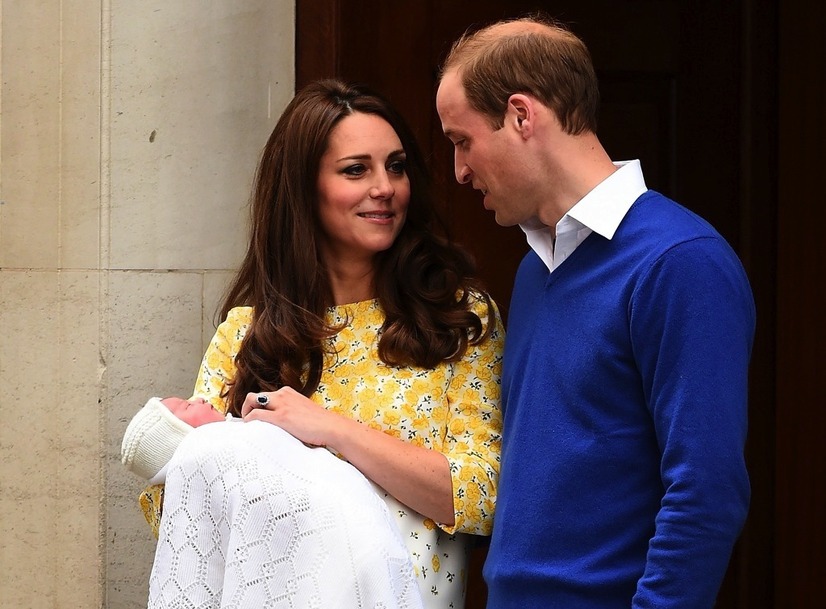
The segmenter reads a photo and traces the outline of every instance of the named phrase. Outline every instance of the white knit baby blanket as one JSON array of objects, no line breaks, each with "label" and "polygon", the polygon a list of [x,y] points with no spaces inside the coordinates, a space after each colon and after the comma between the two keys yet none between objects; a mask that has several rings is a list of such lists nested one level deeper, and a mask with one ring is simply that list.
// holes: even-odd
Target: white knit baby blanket
[{"label": "white knit baby blanket", "polygon": [[262,422],[224,422],[200,426],[186,437],[169,464],[159,540],[150,580],[149,609],[376,608],[420,609],[422,603],[409,554],[391,514],[366,478],[357,469],[321,448],[310,448],[276,426]]}]

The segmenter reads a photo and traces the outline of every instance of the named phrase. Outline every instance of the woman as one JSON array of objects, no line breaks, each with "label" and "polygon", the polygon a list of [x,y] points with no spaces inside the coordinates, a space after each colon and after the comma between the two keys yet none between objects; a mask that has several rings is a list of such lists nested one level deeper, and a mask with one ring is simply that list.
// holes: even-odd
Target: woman
[{"label": "woman", "polygon": [[[427,607],[461,607],[464,602],[465,538],[460,533],[490,535],[499,465],[500,428],[499,383],[503,330],[495,306],[474,278],[471,259],[444,238],[433,209],[424,161],[406,124],[384,99],[365,89],[326,79],[310,85],[298,93],[284,111],[262,154],[251,204],[251,235],[246,256],[224,302],[221,323],[204,357],[194,392],[225,412],[279,426],[306,445],[327,447],[381,488],[405,535]],[[151,522],[160,519],[158,488],[147,491],[142,502]]]}]

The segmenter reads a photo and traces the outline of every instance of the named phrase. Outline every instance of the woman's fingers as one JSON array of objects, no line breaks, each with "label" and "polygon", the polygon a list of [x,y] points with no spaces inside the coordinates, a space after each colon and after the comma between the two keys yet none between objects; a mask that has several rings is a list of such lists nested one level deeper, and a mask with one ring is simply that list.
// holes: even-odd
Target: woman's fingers
[{"label": "woman's fingers", "polygon": [[250,412],[255,409],[272,409],[273,407],[271,400],[272,393],[265,392],[251,393],[253,392],[247,394],[241,410],[241,416],[244,417]]}]

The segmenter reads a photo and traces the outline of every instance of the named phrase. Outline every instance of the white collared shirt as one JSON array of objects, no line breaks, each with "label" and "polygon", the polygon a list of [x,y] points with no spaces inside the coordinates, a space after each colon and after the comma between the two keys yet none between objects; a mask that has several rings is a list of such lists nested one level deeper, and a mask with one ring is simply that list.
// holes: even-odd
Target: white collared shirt
[{"label": "white collared shirt", "polygon": [[578,202],[560,219],[555,228],[556,242],[554,246],[554,233],[546,226],[537,221],[519,225],[525,233],[529,244],[552,273],[593,231],[610,240],[633,203],[647,190],[639,160],[614,162],[617,170],[600,183]]}]

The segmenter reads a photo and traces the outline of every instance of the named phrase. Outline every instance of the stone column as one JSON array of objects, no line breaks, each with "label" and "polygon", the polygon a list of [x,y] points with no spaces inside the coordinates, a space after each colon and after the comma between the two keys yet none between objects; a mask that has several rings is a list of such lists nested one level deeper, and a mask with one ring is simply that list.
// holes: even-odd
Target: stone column
[{"label": "stone column", "polygon": [[0,5],[0,441],[0,587],[3,607],[50,608],[145,607],[148,575],[155,542],[135,503],[142,484],[119,464],[119,444],[128,421],[149,396],[190,395],[203,349],[214,331],[214,313],[226,283],[243,252],[246,238],[246,204],[257,157],[294,86],[294,3],[286,0],[60,0],[1,0]]}]

